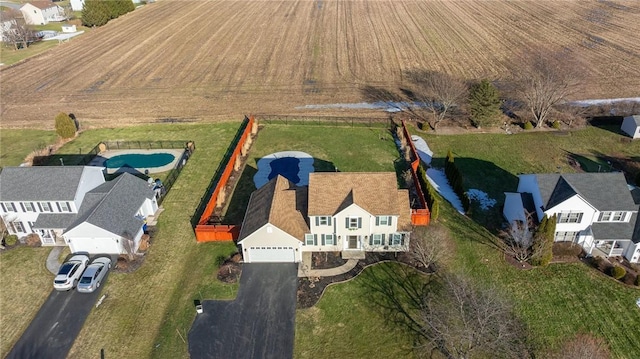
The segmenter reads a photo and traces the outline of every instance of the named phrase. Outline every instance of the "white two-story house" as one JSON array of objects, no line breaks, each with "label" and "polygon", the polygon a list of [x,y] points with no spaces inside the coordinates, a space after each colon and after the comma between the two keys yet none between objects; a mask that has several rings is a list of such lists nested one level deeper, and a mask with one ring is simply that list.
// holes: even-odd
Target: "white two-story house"
[{"label": "white two-story house", "polygon": [[[105,182],[103,168],[88,166],[35,166],[33,167],[5,167],[0,174],[0,214],[8,232],[22,238],[31,234],[37,235],[43,246],[69,246],[72,252],[80,252],[118,254],[137,250],[147,217],[154,215],[158,208],[152,185],[141,179],[127,173],[123,174],[111,181]],[[130,245],[128,250],[124,245]]]},{"label": "white two-story house", "polygon": [[33,167],[5,167],[0,174],[0,214],[9,233],[22,237],[32,233],[38,234],[43,246],[58,245],[63,245],[61,234],[73,220],[77,214],[87,192],[105,182],[102,168],[85,166],[37,166]]},{"label": "white two-story house", "polygon": [[526,212],[533,213],[540,220],[545,214],[549,217],[555,214],[557,218],[555,241],[570,241],[580,244],[588,254],[607,257],[614,256],[623,256],[632,263],[640,263],[640,222],[638,218],[639,205],[635,203],[623,173],[576,173],[572,174],[532,174],[520,175],[517,193],[506,193],[503,215],[510,222],[517,220],[523,221]]},{"label": "white two-story house", "polygon": [[277,176],[252,194],[242,226],[238,243],[241,247],[245,262],[300,262],[302,252],[325,251],[347,251],[357,254],[369,251],[406,251],[409,245],[411,225],[408,189],[397,189],[396,173],[390,172],[364,173],[329,172],[309,173],[309,185],[297,187],[281,176]]},{"label": "white two-story house", "polygon": [[45,25],[51,22],[57,22],[64,21],[63,10],[62,8],[51,1],[45,0],[36,0],[24,4],[20,9],[23,15],[25,22],[30,25]]}]

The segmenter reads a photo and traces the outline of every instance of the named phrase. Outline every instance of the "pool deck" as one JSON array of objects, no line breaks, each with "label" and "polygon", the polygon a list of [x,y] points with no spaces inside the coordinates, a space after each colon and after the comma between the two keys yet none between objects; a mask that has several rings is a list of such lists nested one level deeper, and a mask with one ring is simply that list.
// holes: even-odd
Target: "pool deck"
[{"label": "pool deck", "polygon": [[112,174],[120,172],[138,173],[142,173],[144,174],[147,169],[149,174],[158,173],[169,171],[176,167],[184,152],[184,149],[153,149],[149,150],[141,149],[125,149],[121,150],[112,150],[101,152],[87,165],[105,168],[104,163],[107,159],[117,156],[127,154],[146,154],[165,153],[169,153],[175,156],[173,161],[163,166],[146,168],[145,167],[137,168],[124,167],[116,168],[106,168],[106,174]]}]

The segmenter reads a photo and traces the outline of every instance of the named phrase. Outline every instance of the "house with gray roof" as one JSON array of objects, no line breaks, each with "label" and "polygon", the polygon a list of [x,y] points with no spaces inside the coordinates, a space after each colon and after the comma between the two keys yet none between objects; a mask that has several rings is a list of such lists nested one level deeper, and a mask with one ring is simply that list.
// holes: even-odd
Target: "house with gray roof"
[{"label": "house with gray roof", "polygon": [[70,224],[77,214],[87,192],[106,182],[101,168],[86,166],[37,166],[35,167],[5,167],[0,174],[0,214],[9,233],[14,234],[21,238],[33,233],[38,235],[43,246],[64,245],[61,235],[63,230]]},{"label": "house with gray roof", "polygon": [[406,251],[409,245],[411,225],[411,213],[408,190],[398,189],[396,174],[392,172],[351,173],[346,172],[314,172],[309,174],[309,186],[297,186],[279,174],[254,192],[251,196],[240,233],[239,241],[245,262],[300,262],[302,252],[337,251],[352,257],[363,257],[366,251],[392,252]]},{"label": "house with gray roof", "polygon": [[147,182],[129,173],[124,173],[115,179],[104,183],[86,193],[84,200],[77,215],[63,233],[64,240],[69,246],[72,252],[107,253],[112,254],[133,253],[137,251],[141,238],[144,233],[145,219],[156,212],[158,207],[154,192]]},{"label": "house with gray roof", "polygon": [[[640,222],[638,218],[639,205],[634,200],[623,173],[615,172],[611,173],[536,174],[520,175],[517,193],[505,193],[505,203],[503,213],[508,222],[521,221],[529,213],[540,219],[544,216],[557,216],[555,241],[570,241],[580,244],[588,254],[606,257],[623,256],[632,263],[640,263]],[[534,206],[526,206],[525,196],[531,198]]]},{"label": "house with gray roof", "polygon": [[128,173],[122,175],[111,181],[105,182],[102,167],[84,166],[36,166],[32,167],[5,167],[0,174],[0,214],[9,232],[21,238],[31,234],[37,235],[44,246],[69,246],[72,252],[81,252],[118,254],[137,251],[147,216],[154,215],[158,207],[152,184]]}]

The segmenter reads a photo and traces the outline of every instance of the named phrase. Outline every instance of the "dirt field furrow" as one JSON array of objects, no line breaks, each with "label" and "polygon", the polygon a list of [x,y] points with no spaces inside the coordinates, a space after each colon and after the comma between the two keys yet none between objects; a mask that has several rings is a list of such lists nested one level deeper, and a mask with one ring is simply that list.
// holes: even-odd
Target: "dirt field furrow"
[{"label": "dirt field furrow", "polygon": [[[72,112],[87,126],[120,125],[155,121],[170,117],[194,121],[212,121],[234,118],[243,113],[307,114],[309,110],[296,109],[307,104],[326,104],[364,101],[362,87],[369,85],[392,91],[409,84],[402,74],[410,70],[444,71],[465,79],[485,77],[502,80],[530,51],[565,51],[574,55],[584,74],[584,86],[575,99],[594,98],[636,97],[640,92],[640,43],[637,36],[640,31],[640,2],[623,0],[605,2],[593,0],[542,1],[528,0],[516,1],[496,0],[424,1],[384,0],[373,1],[305,0],[242,1],[222,0],[162,0],[139,9],[27,61],[1,69],[0,127],[52,128],[52,118],[60,111]],[[368,111],[338,109],[340,115],[368,115]]]}]

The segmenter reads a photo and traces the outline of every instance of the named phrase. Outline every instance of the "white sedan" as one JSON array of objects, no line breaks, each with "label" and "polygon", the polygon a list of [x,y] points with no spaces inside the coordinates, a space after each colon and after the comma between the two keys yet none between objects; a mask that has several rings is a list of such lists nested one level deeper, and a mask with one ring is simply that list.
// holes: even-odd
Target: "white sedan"
[{"label": "white sedan", "polygon": [[80,277],[84,271],[89,261],[89,257],[85,255],[74,255],[66,262],[62,264],[54,280],[54,289],[61,291],[67,291],[76,287]]}]

